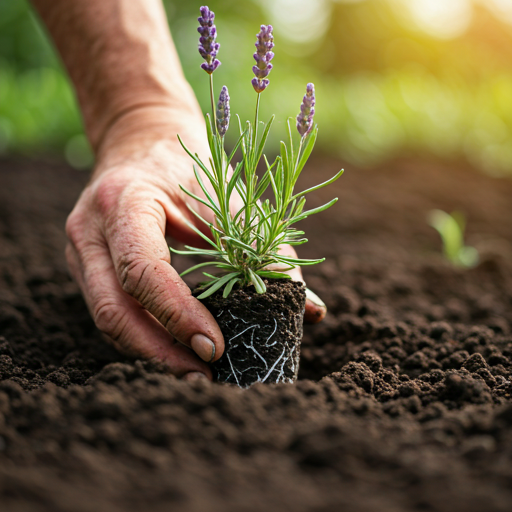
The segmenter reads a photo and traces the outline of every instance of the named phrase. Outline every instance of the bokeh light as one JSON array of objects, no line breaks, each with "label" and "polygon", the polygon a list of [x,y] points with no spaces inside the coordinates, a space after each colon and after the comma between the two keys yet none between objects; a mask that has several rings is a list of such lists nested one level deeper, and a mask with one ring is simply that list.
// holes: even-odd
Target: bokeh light
[{"label": "bokeh light", "polygon": [[[465,161],[489,173],[512,174],[512,0],[246,0],[213,0],[208,4],[217,14],[222,66],[215,75],[216,89],[228,84],[232,100],[232,110],[245,119],[252,118],[255,96],[250,85],[255,36],[260,24],[274,24],[276,51],[270,85],[262,99],[261,110],[263,120],[276,113],[270,152],[277,150],[278,139],[285,136],[286,119],[296,116],[307,81],[314,82],[317,90],[317,118],[320,128],[318,149],[359,166],[374,165],[384,160],[403,157],[429,157]],[[72,89],[53,49],[26,0],[1,0],[0,5],[0,154],[27,154],[58,153],[78,168],[90,165],[90,151],[86,143]],[[197,51],[196,17],[203,0],[183,2],[164,0],[171,28],[185,72],[206,112],[209,107],[208,86]],[[238,135],[234,122],[228,133],[228,144]]]},{"label": "bokeh light", "polygon": [[[310,46],[319,40],[323,38],[329,25],[329,20],[332,10],[330,0],[264,0],[263,4],[269,16],[272,20],[275,29],[282,37],[291,42],[302,46]],[[300,49],[304,52],[304,47]]]},{"label": "bokeh light", "polygon": [[421,29],[435,37],[448,38],[453,38],[462,35],[470,26],[472,14],[472,0],[399,0],[400,7],[410,13],[412,19],[418,26]]}]

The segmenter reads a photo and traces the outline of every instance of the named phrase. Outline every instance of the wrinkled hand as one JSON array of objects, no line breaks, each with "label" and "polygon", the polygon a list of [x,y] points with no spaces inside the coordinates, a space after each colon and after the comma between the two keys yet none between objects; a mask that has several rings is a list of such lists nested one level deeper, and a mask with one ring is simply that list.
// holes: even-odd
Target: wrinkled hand
[{"label": "wrinkled hand", "polygon": [[[127,355],[160,361],[167,365],[171,373],[188,380],[213,377],[208,363],[218,360],[224,351],[224,341],[218,325],[208,310],[192,296],[190,290],[170,264],[170,253],[165,238],[166,234],[180,241],[196,246],[205,243],[186,224],[187,220],[204,229],[186,207],[186,197],[179,188],[179,184],[201,196],[192,168],[192,163],[175,138],[177,130],[186,144],[203,158],[209,158],[203,123],[195,119],[177,126],[167,126],[165,122],[141,120],[137,114],[129,114],[111,128],[99,152],[97,167],[67,221],[66,229],[69,240],[66,253],[70,271],[80,287],[92,316],[98,328],[107,335],[118,350]],[[308,301],[306,315],[321,320],[326,310]],[[211,218],[210,210],[197,207],[205,218]],[[301,279],[300,271],[294,271],[294,279]],[[290,247],[284,249],[287,253],[294,250]]]}]

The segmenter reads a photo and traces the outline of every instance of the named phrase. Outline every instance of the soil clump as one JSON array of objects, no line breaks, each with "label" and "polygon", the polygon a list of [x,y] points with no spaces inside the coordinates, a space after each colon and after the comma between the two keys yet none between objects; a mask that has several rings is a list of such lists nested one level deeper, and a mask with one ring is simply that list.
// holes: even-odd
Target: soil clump
[{"label": "soil clump", "polygon": [[[366,511],[509,512],[512,504],[512,180],[483,176],[461,165],[403,161],[371,170],[350,170],[334,186],[313,193],[309,205],[314,206],[336,194],[341,201],[319,220],[312,218],[302,224],[311,243],[299,248],[301,258],[328,257],[326,263],[305,269],[306,282],[327,302],[330,312],[323,324],[305,326],[299,380],[296,384],[255,385],[247,390],[207,382],[185,383],[165,374],[158,365],[124,359],[105,343],[94,326],[76,285],[68,277],[64,257],[64,222],[87,179],[86,174],[52,163],[0,161],[0,507],[2,512],[35,511],[124,512],[154,510],[249,512],[293,510],[297,512]],[[468,218],[467,243],[480,249],[481,263],[471,270],[455,269],[442,259],[439,235],[426,224],[427,213],[432,209],[462,210]],[[303,188],[329,178],[340,162],[316,159],[304,172]],[[191,263],[173,255],[173,263],[180,272]]]},{"label": "soil clump", "polygon": [[[202,300],[219,324],[225,340],[226,348],[221,358],[212,365],[216,382],[235,384],[244,389],[257,382],[272,383],[293,383],[297,378],[299,369],[300,347],[303,335],[303,322],[306,297],[303,283],[287,280],[265,279],[266,293],[259,295],[253,286],[242,288],[235,288],[227,298],[222,298],[222,290]],[[193,293],[197,296],[202,292],[200,288]]]}]

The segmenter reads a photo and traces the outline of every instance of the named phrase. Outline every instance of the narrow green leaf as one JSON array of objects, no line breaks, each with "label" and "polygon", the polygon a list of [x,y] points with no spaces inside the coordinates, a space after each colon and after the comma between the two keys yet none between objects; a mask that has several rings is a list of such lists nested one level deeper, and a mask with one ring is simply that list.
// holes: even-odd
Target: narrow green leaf
[{"label": "narrow green leaf", "polygon": [[[242,179],[238,179],[237,181],[236,179],[235,187],[237,191],[241,197],[244,204],[247,204],[247,191],[246,186]],[[240,212],[244,211],[244,209],[241,209]]]},{"label": "narrow green leaf", "polygon": [[256,166],[259,161],[263,153],[264,149],[268,136],[271,127],[275,118],[275,115],[272,115],[272,116],[268,123],[267,124],[260,140],[259,146],[255,157],[255,164]]},{"label": "narrow green leaf", "polygon": [[[301,197],[297,204],[295,209],[292,208],[290,211],[291,213],[290,217],[295,217],[301,214],[305,205],[306,201],[306,197]],[[293,202],[292,205],[297,200],[293,198]]]},{"label": "narrow green leaf", "polygon": [[[189,211],[197,218],[203,223],[207,225],[209,227],[213,234],[215,230],[220,231],[213,224],[202,217],[199,213],[194,210],[190,204],[186,203],[186,205]],[[223,236],[225,232],[220,232]]]},{"label": "narrow green leaf", "polygon": [[262,279],[250,269],[248,269],[249,274],[252,282],[258,294],[264,294],[266,291],[266,286]]},{"label": "narrow green leaf", "polygon": [[292,132],[291,128],[290,119],[288,119],[287,122],[288,133],[290,146],[291,160],[293,163],[295,160],[295,158],[293,146],[293,141]]},{"label": "narrow green leaf", "polygon": [[277,260],[284,263],[287,263],[294,266],[299,266],[314,265],[322,262],[325,261],[325,258],[317,259],[316,260],[310,259],[302,259],[286,257],[287,256],[276,255],[275,258]]},{"label": "narrow green leaf", "polygon": [[189,268],[180,274],[180,276],[184,276],[200,268],[202,268],[208,266],[217,266],[218,263],[214,261],[210,261],[212,262],[206,262],[195,265]]},{"label": "narrow green leaf", "polygon": [[312,187],[306,190],[295,195],[294,195],[292,199],[301,196],[303,196],[311,192],[315,191],[324,187],[336,181],[344,172],[343,168],[334,176],[328,180],[318,185]]},{"label": "narrow green leaf", "polygon": [[213,294],[232,278],[237,276],[240,274],[236,272],[234,272],[226,275],[220,278],[213,284],[208,288],[209,289],[197,297],[199,299],[203,299]]},{"label": "narrow green leaf", "polygon": [[285,239],[283,243],[285,243],[292,246],[296,246],[301,245],[308,242],[308,240],[307,238],[303,238],[301,239],[295,239],[297,240],[291,239]]},{"label": "narrow green leaf", "polygon": [[227,298],[231,292],[235,284],[240,281],[240,278],[233,278],[235,279],[231,279],[226,285],[223,292],[223,298]]},{"label": "narrow green leaf", "polygon": [[283,272],[273,271],[269,271],[261,270],[256,272],[256,274],[263,278],[285,279],[291,279],[290,275]]},{"label": "narrow green leaf", "polygon": [[217,155],[218,147],[216,144],[216,135],[214,135],[213,130],[212,122],[209,114],[206,114],[206,123],[207,135],[209,142],[210,151],[215,162],[215,166],[212,161],[212,169],[218,169],[218,153]]},{"label": "narrow green leaf", "polygon": [[180,184],[179,185],[180,189],[186,194],[201,203],[209,208],[219,217],[221,217],[221,213],[217,206],[211,204],[205,200],[196,195],[189,191],[184,187]]},{"label": "narrow green leaf", "polygon": [[240,177],[241,173],[243,169],[243,165],[242,162],[238,162],[228,183],[226,191],[226,200],[228,203],[234,188],[235,188],[236,183]]},{"label": "narrow green leaf", "polygon": [[323,205],[313,209],[307,211],[291,219],[287,220],[286,224],[289,225],[300,221],[306,218],[311,215],[321,212],[329,208],[337,202],[338,198],[335,198]]},{"label": "narrow green leaf", "polygon": [[238,240],[232,237],[226,236],[224,236],[223,239],[231,242],[237,246],[251,253],[252,255],[257,257],[258,255],[254,249],[254,248],[247,244],[246,244],[240,240]]},{"label": "narrow green leaf", "polygon": [[179,250],[169,247],[170,251],[173,253],[181,255],[194,256],[198,255],[197,254],[197,253],[187,250],[188,251]]},{"label": "narrow green leaf", "polygon": [[264,262],[265,266],[261,268],[263,269],[265,268],[269,265],[280,265],[280,267],[284,265],[287,267],[281,268],[279,270],[284,272],[287,271],[294,269],[297,265],[278,260],[274,254],[274,256],[265,261]]},{"label": "narrow green leaf", "polygon": [[307,137],[306,141],[306,145],[304,147],[302,154],[295,170],[295,174],[294,179],[296,182],[314,147],[317,138],[318,132],[318,128],[316,124],[313,129]]},{"label": "narrow green leaf", "polygon": [[213,129],[210,115],[208,112],[205,117],[206,117],[206,124],[207,134],[209,141],[213,139]]},{"label": "narrow green leaf", "polygon": [[288,173],[290,169],[289,162],[290,164],[287,148],[285,143],[281,141],[280,145],[281,149],[281,157],[285,178],[285,183],[286,181],[287,183]]},{"label": "narrow green leaf", "polygon": [[177,135],[179,141],[182,146],[187,153],[201,168],[204,171],[208,178],[212,183],[212,186],[215,182],[216,183],[215,179],[208,168],[205,165],[199,158],[197,154],[193,154],[186,146],[183,142],[179,135]]},{"label": "narrow green leaf", "polygon": [[215,242],[212,240],[207,236],[200,230],[190,222],[187,220],[185,220],[186,224],[197,234],[204,240],[214,247],[216,250],[220,250],[220,248],[216,246]]},{"label": "narrow green leaf", "polygon": [[[281,211],[282,207],[282,203],[279,186],[272,173],[269,173],[269,178],[274,195],[276,201],[276,205],[277,211]],[[276,176],[279,171],[279,169],[280,165],[278,165],[278,171],[276,172]]]},{"label": "narrow green leaf", "polygon": [[255,192],[254,195],[254,199],[255,201],[261,197],[268,187],[270,183],[270,179],[271,171],[267,170],[259,182]]},{"label": "narrow green leaf", "polygon": [[214,251],[206,249],[192,248],[188,246],[184,246],[189,250],[179,250],[169,247],[169,248],[172,253],[189,256],[208,256],[221,259],[225,253],[221,253],[218,251]]},{"label": "narrow green leaf", "polygon": [[[219,206],[215,201],[207,189],[195,165],[194,164],[193,168],[196,179],[206,197],[210,203],[211,204],[220,211]],[[219,196],[219,193],[218,186],[219,185],[211,183],[214,188],[216,195]]]},{"label": "narrow green leaf", "polygon": [[191,246],[185,245],[185,248],[189,251],[191,251],[194,255],[198,255],[211,256],[222,258],[226,254],[225,251],[217,249],[217,250],[206,249],[193,247]]},{"label": "narrow green leaf", "polygon": [[236,114],[236,115],[238,122],[240,134],[241,142],[241,147],[244,160],[245,160],[247,152],[246,141],[246,130],[243,130],[242,127],[241,120],[238,114]]},{"label": "narrow green leaf", "polygon": [[236,152],[242,143],[243,139],[243,138],[245,135],[246,131],[244,131],[239,137],[227,160],[228,164],[229,164],[234,157],[236,153]]}]

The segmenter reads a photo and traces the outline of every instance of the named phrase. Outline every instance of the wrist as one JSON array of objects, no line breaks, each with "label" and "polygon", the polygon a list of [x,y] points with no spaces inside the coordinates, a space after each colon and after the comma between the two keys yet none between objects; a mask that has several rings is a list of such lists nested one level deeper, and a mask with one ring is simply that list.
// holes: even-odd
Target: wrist
[{"label": "wrist", "polygon": [[205,123],[201,111],[194,105],[170,105],[162,104],[138,107],[125,112],[114,119],[109,126],[96,150],[97,165],[94,174],[101,173],[103,169],[125,164],[131,161],[153,158],[163,148],[177,155],[186,155],[177,138],[178,134],[193,151],[204,155],[207,147],[207,141]]}]

